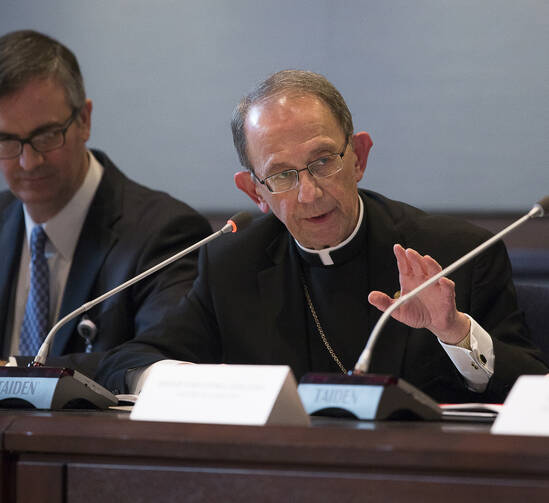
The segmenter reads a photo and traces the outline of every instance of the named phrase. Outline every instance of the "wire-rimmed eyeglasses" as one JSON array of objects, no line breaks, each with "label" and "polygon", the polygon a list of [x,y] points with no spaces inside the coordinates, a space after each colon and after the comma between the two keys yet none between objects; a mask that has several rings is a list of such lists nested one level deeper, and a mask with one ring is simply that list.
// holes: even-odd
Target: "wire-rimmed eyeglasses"
[{"label": "wire-rimmed eyeglasses", "polygon": [[343,158],[348,145],[349,138],[347,137],[343,148],[341,152],[324,156],[309,163],[303,169],[290,169],[269,176],[261,180],[252,172],[252,176],[261,184],[265,185],[270,192],[274,194],[285,192],[293,189],[299,184],[299,173],[306,170],[316,178],[326,178],[336,174],[343,168]]}]

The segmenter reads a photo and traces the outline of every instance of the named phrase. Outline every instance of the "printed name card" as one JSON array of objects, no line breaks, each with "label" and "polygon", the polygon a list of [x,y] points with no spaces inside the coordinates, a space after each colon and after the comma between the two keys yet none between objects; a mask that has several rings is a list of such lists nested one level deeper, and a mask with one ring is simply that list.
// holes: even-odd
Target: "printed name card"
[{"label": "printed name card", "polygon": [[298,396],[296,382],[289,366],[234,365],[183,364],[174,366],[161,366],[152,369],[134,406],[130,418],[137,420],[250,425],[280,424],[293,425],[310,425],[310,420]]},{"label": "printed name card", "polygon": [[509,394],[491,429],[492,434],[520,435],[549,436],[549,376],[525,376],[519,377]]}]

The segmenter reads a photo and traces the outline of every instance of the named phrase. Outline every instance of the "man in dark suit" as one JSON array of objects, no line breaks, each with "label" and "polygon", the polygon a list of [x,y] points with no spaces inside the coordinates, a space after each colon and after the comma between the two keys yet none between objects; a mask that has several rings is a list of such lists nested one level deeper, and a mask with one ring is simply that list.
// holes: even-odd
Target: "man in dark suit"
[{"label": "man in dark suit", "polygon": [[[235,174],[235,183],[268,215],[257,220],[248,230],[202,249],[199,261],[199,275],[190,293],[162,322],[106,356],[98,377],[111,389],[138,389],[148,373],[145,367],[166,357],[184,361],[290,365],[298,379],[307,371],[345,372],[352,369],[380,313],[393,302],[393,292],[406,293],[442,269],[428,253],[446,266],[489,237],[486,231],[455,219],[431,216],[415,208],[356,187],[362,177],[372,142],[367,132],[354,133],[351,115],[341,95],[324,77],[307,71],[281,71],[257,86],[236,108],[232,123],[234,142],[245,170]],[[375,348],[371,371],[401,376],[439,401],[502,401],[518,376],[523,373],[546,373],[548,368],[529,341],[522,314],[517,309],[509,262],[501,243],[458,270],[451,279],[443,278],[396,311]]]},{"label": "man in dark suit", "polygon": [[[0,168],[11,191],[0,194],[0,243],[3,257],[0,263],[0,319],[2,356],[22,354],[33,356],[45,334],[55,322],[84,303],[102,294],[207,235],[211,229],[206,220],[188,206],[163,193],[150,190],[128,179],[103,152],[87,150],[86,143],[90,135],[92,102],[86,98],[81,73],[75,56],[59,42],[34,31],[18,31],[0,37]],[[175,304],[189,289],[196,274],[196,255],[190,255],[91,309],[85,319],[77,318],[66,324],[56,335],[48,363],[76,368],[91,377],[104,352],[130,339],[154,325],[170,305]]]}]

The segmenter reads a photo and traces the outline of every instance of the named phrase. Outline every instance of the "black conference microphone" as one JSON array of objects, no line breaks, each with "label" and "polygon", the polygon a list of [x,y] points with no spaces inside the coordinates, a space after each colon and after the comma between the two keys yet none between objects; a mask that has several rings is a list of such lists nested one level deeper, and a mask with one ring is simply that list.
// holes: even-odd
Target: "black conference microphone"
[{"label": "black conference microphone", "polygon": [[240,231],[250,223],[252,218],[248,212],[239,212],[230,218],[224,226],[216,232],[100,296],[84,304],[57,322],[48,333],[30,367],[0,367],[0,407],[9,408],[26,408],[33,407],[39,409],[88,408],[92,406],[99,408],[106,408],[117,403],[116,397],[103,387],[76,370],[44,366],[55,335],[63,325],[107,299],[224,234]]},{"label": "black conference microphone", "polygon": [[383,327],[393,312],[420,292],[443,277],[446,276],[502,238],[507,234],[531,218],[544,216],[549,213],[549,196],[546,196],[533,206],[528,213],[408,293],[402,296],[383,313],[374,327],[364,349],[356,363],[353,371],[348,375],[342,375],[322,373],[308,373],[300,381],[299,392],[306,410],[309,414],[340,415],[350,415],[362,419],[383,419],[409,417],[417,417],[427,419],[437,419],[441,417],[441,410],[436,402],[419,390],[402,379],[388,375],[368,374],[374,347]]}]

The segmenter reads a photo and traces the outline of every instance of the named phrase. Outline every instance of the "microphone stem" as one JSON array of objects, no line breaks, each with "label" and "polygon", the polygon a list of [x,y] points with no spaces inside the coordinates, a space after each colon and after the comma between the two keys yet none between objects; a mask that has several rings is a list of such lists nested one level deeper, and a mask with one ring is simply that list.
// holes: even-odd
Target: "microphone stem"
[{"label": "microphone stem", "polygon": [[225,233],[232,232],[233,228],[231,224],[227,223],[226,225],[216,232],[154,266],[98,297],[84,304],[77,309],[61,319],[54,325],[47,335],[31,365],[36,366],[43,366],[45,363],[53,339],[58,330],[65,324],[110,297],[145,278],[172,263]]},{"label": "microphone stem", "polygon": [[380,333],[387,320],[396,309],[423,290],[437,281],[444,276],[449,274],[466,262],[483,251],[511,231],[529,219],[539,214],[543,214],[543,210],[539,205],[535,205],[529,212],[518,220],[501,231],[438,273],[434,276],[400,298],[388,308],[384,312],[377,322],[372,331],[365,347],[355,365],[354,371],[358,373],[367,373],[372,357],[373,349]]}]

